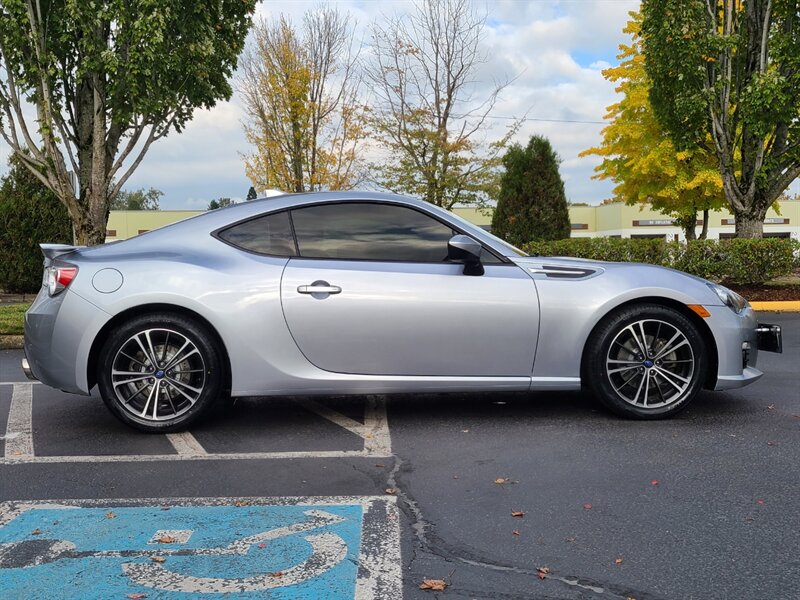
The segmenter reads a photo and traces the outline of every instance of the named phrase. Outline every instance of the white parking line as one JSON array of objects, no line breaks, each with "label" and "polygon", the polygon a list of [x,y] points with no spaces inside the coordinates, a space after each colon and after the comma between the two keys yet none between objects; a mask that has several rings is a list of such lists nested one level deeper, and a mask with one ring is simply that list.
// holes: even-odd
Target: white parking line
[{"label": "white parking line", "polygon": [[20,460],[30,459],[34,457],[32,432],[32,386],[27,383],[14,384],[8,418],[5,439],[5,457]]},{"label": "white parking line", "polygon": [[392,456],[390,430],[389,432],[386,404],[385,399],[379,396],[368,396],[365,408],[365,425],[368,430],[364,437],[364,450],[371,455],[380,456]]},{"label": "white parking line", "polygon": [[178,454],[182,456],[193,457],[207,456],[208,454],[204,448],[190,432],[182,432],[178,433],[170,433],[165,435],[173,446]]}]

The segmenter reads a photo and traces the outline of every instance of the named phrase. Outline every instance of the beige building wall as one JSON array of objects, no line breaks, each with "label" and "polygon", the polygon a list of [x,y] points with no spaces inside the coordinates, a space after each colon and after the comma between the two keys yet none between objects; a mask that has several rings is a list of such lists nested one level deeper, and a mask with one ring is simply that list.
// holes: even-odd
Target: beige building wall
[{"label": "beige building wall", "polygon": [[[572,228],[572,237],[596,237],[605,236],[629,238],[634,237],[662,237],[669,240],[684,239],[683,230],[673,225],[670,218],[652,209],[615,203],[601,206],[570,206],[570,217]],[[109,218],[106,241],[125,239],[156,228],[199,214],[204,211],[182,211],[164,210],[160,211],[112,211]],[[780,215],[772,209],[768,212],[764,228],[765,236],[793,237],[800,240],[800,200],[791,200],[780,203]],[[734,236],[735,228],[733,217],[729,211],[714,211],[709,214],[709,239]],[[491,209],[479,209],[472,207],[457,207],[451,212],[489,231],[491,224]]]}]

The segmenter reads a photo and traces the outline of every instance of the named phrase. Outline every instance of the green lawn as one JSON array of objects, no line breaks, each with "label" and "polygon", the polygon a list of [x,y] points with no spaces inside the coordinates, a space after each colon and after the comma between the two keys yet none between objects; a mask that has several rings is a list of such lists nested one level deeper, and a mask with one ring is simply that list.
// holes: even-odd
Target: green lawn
[{"label": "green lawn", "polygon": [[23,322],[24,314],[31,304],[22,302],[21,304],[0,304],[0,335],[22,335],[24,327]]}]

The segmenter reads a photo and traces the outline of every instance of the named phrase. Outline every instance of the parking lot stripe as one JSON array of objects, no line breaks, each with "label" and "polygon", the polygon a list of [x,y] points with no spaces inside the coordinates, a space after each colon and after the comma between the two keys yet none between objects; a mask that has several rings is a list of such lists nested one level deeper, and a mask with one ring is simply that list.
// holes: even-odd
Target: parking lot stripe
[{"label": "parking lot stripe", "polygon": [[387,411],[385,398],[378,396],[368,396],[365,407],[365,426],[369,429],[364,436],[364,449],[369,455],[380,456],[392,456],[390,431],[388,425]]},{"label": "parking lot stripe", "polygon": [[190,432],[182,432],[178,433],[170,433],[165,435],[173,446],[178,454],[182,456],[196,457],[205,456],[208,454],[202,446]]},{"label": "parking lot stripe", "polygon": [[13,388],[5,438],[5,460],[26,460],[34,457],[32,432],[32,385],[25,383],[14,384]]},{"label": "parking lot stripe", "polygon": [[326,406],[308,398],[296,398],[295,402],[307,410],[316,414],[353,433],[363,438],[367,432],[366,426]]},{"label": "parking lot stripe", "polygon": [[353,451],[298,451],[276,452],[232,453],[211,453],[204,455],[181,455],[177,454],[157,455],[87,455],[65,456],[35,456],[8,458],[0,459],[0,465],[30,464],[84,463],[144,462],[195,460],[261,460],[307,458],[391,458],[391,453],[383,454],[365,450]]}]

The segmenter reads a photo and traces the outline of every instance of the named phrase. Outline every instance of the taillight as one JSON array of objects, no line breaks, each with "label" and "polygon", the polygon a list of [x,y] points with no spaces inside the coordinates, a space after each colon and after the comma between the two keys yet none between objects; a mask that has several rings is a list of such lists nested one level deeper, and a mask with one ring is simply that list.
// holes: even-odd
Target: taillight
[{"label": "taillight", "polygon": [[68,287],[77,275],[78,268],[73,266],[67,267],[62,267],[52,266],[48,268],[47,279],[48,292],[50,296],[56,295]]}]

